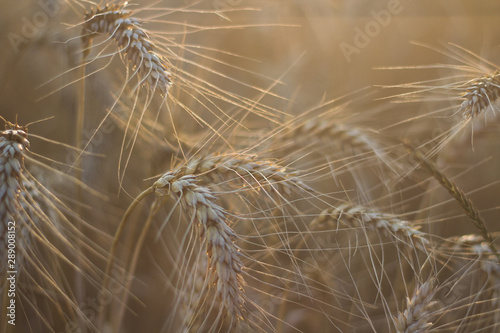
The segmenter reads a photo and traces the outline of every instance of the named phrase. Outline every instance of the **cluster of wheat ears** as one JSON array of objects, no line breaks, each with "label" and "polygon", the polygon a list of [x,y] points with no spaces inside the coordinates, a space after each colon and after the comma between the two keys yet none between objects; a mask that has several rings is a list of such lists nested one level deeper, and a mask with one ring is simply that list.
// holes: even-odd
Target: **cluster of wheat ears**
[{"label": "cluster of wheat ears", "polygon": [[[1,120],[6,124],[0,135],[0,332],[500,332],[499,155],[497,149],[500,84],[500,68],[465,47],[450,43],[439,46],[411,46],[443,55],[448,63],[383,68],[385,75],[404,72],[406,78],[423,70],[438,76],[360,89],[307,105],[300,83],[287,78],[308,55],[300,54],[282,76],[276,75],[254,49],[272,31],[300,32],[300,24],[277,22],[263,14],[271,3],[253,7],[254,1],[177,1],[96,3],[80,0],[24,0],[21,15],[17,4],[2,4],[1,29],[12,32],[7,36],[14,52],[1,63]],[[15,222],[15,326],[8,322],[12,267],[7,267],[8,229]],[[224,40],[253,44],[242,52]],[[17,98],[10,88],[24,90],[26,102]],[[18,104],[20,109],[3,109]]]}]

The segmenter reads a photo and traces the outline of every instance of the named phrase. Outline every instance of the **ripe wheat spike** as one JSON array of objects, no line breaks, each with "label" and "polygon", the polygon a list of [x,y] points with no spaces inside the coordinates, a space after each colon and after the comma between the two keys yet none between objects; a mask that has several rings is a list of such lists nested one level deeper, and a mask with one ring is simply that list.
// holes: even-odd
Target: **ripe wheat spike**
[{"label": "ripe wheat spike", "polygon": [[406,244],[412,247],[417,247],[424,251],[428,249],[430,242],[426,237],[425,233],[419,231],[417,227],[412,226],[410,222],[402,220],[395,215],[381,213],[369,208],[348,203],[344,203],[327,209],[321,212],[319,216],[314,219],[311,223],[311,228],[327,228],[332,230],[344,226],[362,229],[367,228],[371,230],[379,229],[384,232],[387,236],[392,237],[399,242]]},{"label": "ripe wheat spike", "polygon": [[[19,210],[21,209],[19,201],[19,192],[24,190],[22,179],[22,175],[24,167],[24,155],[30,144],[27,138],[27,128],[7,121],[5,130],[1,132],[0,137],[0,219],[0,245],[3,253],[7,253],[7,232],[15,225]],[[7,269],[5,258],[0,259],[0,273],[3,275]],[[2,286],[5,281],[2,280]]]},{"label": "ripe wheat spike", "polygon": [[492,73],[468,82],[464,86],[465,91],[462,96],[464,100],[460,107],[459,111],[463,113],[463,118],[467,120],[476,116],[487,109],[488,107],[492,107],[495,111],[496,108],[494,104],[500,96],[500,73],[496,71]]},{"label": "ripe wheat spike", "polygon": [[402,312],[399,313],[396,319],[396,329],[398,333],[418,333],[427,332],[432,325],[433,315],[433,309],[437,304],[437,302],[433,300],[435,293],[434,285],[436,281],[430,279],[417,288],[411,298],[407,298],[406,303],[406,309]]},{"label": "ripe wheat spike", "polygon": [[302,190],[306,191],[310,190],[306,184],[299,178],[296,172],[290,171],[270,160],[262,159],[255,155],[248,155],[233,153],[231,154],[212,154],[205,156],[192,158],[184,165],[174,171],[176,176],[193,175],[210,177],[213,179],[218,177],[227,180],[229,180],[241,178],[242,182],[257,190],[262,189],[269,191],[275,191],[281,194],[289,194],[294,190]]},{"label": "ripe wheat spike", "polygon": [[97,7],[86,14],[84,23],[82,29],[83,36],[82,41],[84,45],[84,58],[86,58],[91,49],[92,40],[96,35],[106,33],[117,42],[120,48],[120,53],[123,53],[132,70],[140,76],[141,83],[147,84],[153,91],[157,89],[166,94],[172,83],[167,60],[162,56],[156,52],[156,46],[148,37],[147,31],[141,27],[142,20],[132,17],[133,12],[125,8],[126,4],[119,4],[107,5],[102,8]]},{"label": "ripe wheat spike", "polygon": [[195,177],[190,175],[179,177],[171,173],[166,173],[153,186],[157,196],[172,196],[178,198],[183,206],[190,212],[191,218],[196,220],[200,226],[200,237],[206,245],[206,249],[209,260],[208,264],[216,293],[221,302],[221,307],[228,315],[234,327],[240,320],[244,320],[244,281],[242,275],[242,265],[239,248],[234,242],[235,235],[232,229],[226,223],[226,214],[222,208],[215,203],[215,198],[209,189],[198,185]]}]

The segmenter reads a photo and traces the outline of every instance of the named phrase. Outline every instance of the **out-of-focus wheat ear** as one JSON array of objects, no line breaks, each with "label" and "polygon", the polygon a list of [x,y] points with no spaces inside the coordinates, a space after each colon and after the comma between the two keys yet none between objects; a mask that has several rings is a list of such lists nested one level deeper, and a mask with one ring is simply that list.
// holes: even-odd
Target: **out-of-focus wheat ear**
[{"label": "out-of-focus wheat ear", "polygon": [[426,158],[423,154],[416,150],[406,141],[404,143],[411,155],[436,179],[459,204],[472,222],[480,232],[482,236],[489,244],[489,245],[499,260],[500,260],[500,256],[494,244],[494,241],[489,231],[487,230],[486,225],[477,208],[471,200],[467,198],[467,197],[463,191],[443,173],[439,171],[435,164]]},{"label": "out-of-focus wheat ear", "polygon": [[[281,133],[276,136],[276,144],[280,147],[295,149],[298,142],[309,144],[314,144],[313,149],[318,143],[322,143],[318,148],[325,152],[324,145],[337,147],[345,153],[356,155],[371,155],[375,157],[393,171],[397,172],[401,167],[397,165],[395,155],[391,156],[391,150],[382,144],[374,131],[367,128],[358,127],[345,123],[341,123],[337,120],[331,121],[319,118],[314,118],[289,129],[286,129]],[[332,153],[328,150],[326,151]]]},{"label": "out-of-focus wheat ear", "polygon": [[294,190],[303,190],[310,191],[311,189],[301,181],[295,172],[290,171],[283,167],[278,165],[272,161],[259,159],[256,155],[229,154],[212,154],[204,157],[194,158],[175,171],[177,177],[188,175],[195,175],[215,177],[217,176],[229,181],[228,175],[235,174],[237,179],[241,179],[245,184],[259,189],[263,189],[269,191],[275,190],[282,194],[289,194]]},{"label": "out-of-focus wheat ear", "polygon": [[152,91],[157,89],[166,94],[172,83],[171,78],[168,61],[162,56],[156,52],[157,46],[149,39],[147,31],[141,27],[142,23],[140,19],[132,17],[133,12],[125,8],[127,3],[107,5],[103,8],[96,7],[86,14],[82,30],[83,35],[82,40],[84,47],[84,57],[86,58],[90,52],[93,38],[97,35],[107,33],[111,37],[116,40],[120,48],[132,70],[138,74],[141,82],[147,84]]},{"label": "out-of-focus wheat ear", "polygon": [[452,251],[452,253],[457,253],[468,258],[473,255],[473,259],[477,264],[480,270],[486,277],[487,289],[491,291],[491,302],[495,309],[497,309],[494,314],[495,320],[496,323],[500,323],[500,262],[494,251],[488,243],[484,241],[483,237],[480,235],[471,234],[473,235],[465,235],[458,237],[454,237],[446,239],[442,246],[444,253]]},{"label": "out-of-focus wheat ear", "polygon": [[401,219],[393,215],[382,213],[372,209],[358,205],[354,205],[349,203],[345,203],[338,206],[329,208],[321,212],[311,223],[311,229],[324,229],[335,230],[343,225],[354,228],[367,228],[370,230],[382,230],[386,235],[395,239],[400,243],[415,246],[424,251],[429,249],[430,243],[425,234],[419,230],[409,222]]},{"label": "out-of-focus wheat ear", "polygon": [[277,136],[278,140],[294,141],[301,140],[311,140],[329,142],[333,142],[339,145],[343,150],[357,152],[369,152],[373,151],[375,145],[373,138],[370,138],[367,130],[332,121],[326,121],[323,119],[317,119],[315,118],[299,125],[289,130],[285,130],[282,135]]},{"label": "out-of-focus wheat ear", "polygon": [[226,214],[222,207],[215,203],[216,198],[210,189],[199,185],[196,177],[191,175],[179,176],[170,172],[165,174],[153,185],[157,196],[171,196],[179,200],[185,208],[198,223],[200,228],[200,237],[206,246],[207,253],[209,260],[208,264],[212,284],[221,303],[220,308],[221,315],[227,316],[234,328],[244,319],[244,304],[245,300],[244,287],[245,283],[242,275],[243,267],[240,250],[233,240],[236,236],[234,232],[226,223]]},{"label": "out-of-focus wheat ear", "polygon": [[411,298],[407,297],[406,304],[406,309],[398,314],[397,318],[395,318],[395,326],[398,333],[419,333],[426,332],[432,326],[432,322],[434,315],[434,307],[438,304],[433,299],[436,292],[435,285],[435,280],[430,279],[417,288]]},{"label": "out-of-focus wheat ear", "polygon": [[496,71],[477,79],[466,82],[464,86],[465,91],[462,95],[463,101],[459,110],[462,114],[465,120],[473,118],[491,106],[494,109],[493,103],[500,97],[500,71]]}]

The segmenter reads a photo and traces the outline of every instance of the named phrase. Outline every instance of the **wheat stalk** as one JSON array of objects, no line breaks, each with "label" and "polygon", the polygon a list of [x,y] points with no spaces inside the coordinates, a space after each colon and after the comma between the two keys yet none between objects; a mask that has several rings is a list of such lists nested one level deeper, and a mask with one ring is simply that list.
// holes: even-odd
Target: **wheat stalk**
[{"label": "wheat stalk", "polygon": [[179,199],[181,203],[190,213],[192,218],[196,220],[201,228],[200,236],[205,243],[209,261],[208,265],[211,272],[216,293],[221,301],[221,306],[228,314],[233,325],[237,325],[240,320],[244,320],[244,281],[242,275],[243,265],[240,258],[240,250],[233,240],[236,236],[234,232],[227,224],[225,211],[215,203],[215,197],[208,188],[197,185],[197,180],[195,176],[189,175],[179,177],[173,173],[165,173],[153,186],[157,196],[171,196]]},{"label": "wheat stalk", "polygon": [[419,333],[428,331],[429,327],[432,326],[433,308],[437,303],[433,299],[436,291],[434,287],[435,280],[430,279],[414,290],[415,291],[410,300],[407,296],[406,305],[406,309],[398,314],[395,325],[398,333]]},{"label": "wheat stalk", "polygon": [[133,13],[132,11],[125,9],[127,3],[123,4],[117,4],[107,5],[103,8],[96,7],[86,14],[83,26],[83,34],[82,41],[84,45],[84,57],[85,59],[90,51],[93,38],[98,34],[106,33],[116,40],[132,69],[142,76],[141,83],[146,82],[152,90],[158,89],[166,94],[172,83],[171,78],[171,74],[168,69],[169,65],[166,59],[156,52],[157,47],[149,38],[146,30],[140,26],[144,23],[140,19],[132,17]]}]

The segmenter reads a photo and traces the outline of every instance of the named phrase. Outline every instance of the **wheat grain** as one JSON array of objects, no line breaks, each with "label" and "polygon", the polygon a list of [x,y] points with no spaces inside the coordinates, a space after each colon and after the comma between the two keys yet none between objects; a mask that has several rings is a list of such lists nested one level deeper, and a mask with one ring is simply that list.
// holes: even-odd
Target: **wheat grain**
[{"label": "wheat grain", "polygon": [[167,92],[172,83],[171,78],[171,74],[168,69],[169,65],[166,59],[156,52],[156,46],[148,37],[147,31],[141,27],[142,23],[140,19],[132,17],[133,13],[132,11],[125,9],[127,3],[108,5],[103,8],[95,8],[86,14],[83,30],[84,57],[86,57],[91,48],[92,40],[96,35],[106,33],[116,40],[132,69],[138,73],[141,77],[141,83],[146,82],[152,90],[159,89],[163,94]]},{"label": "wheat grain", "polygon": [[435,281],[430,279],[418,287],[415,291],[411,299],[407,297],[406,304],[406,309],[402,312],[399,313],[396,319],[396,329],[398,333],[417,333],[426,332],[432,326],[433,308],[438,303],[433,300],[435,293],[434,285]]},{"label": "wheat grain", "polygon": [[197,180],[195,176],[189,175],[179,177],[173,173],[166,173],[152,186],[158,196],[172,196],[178,198],[183,205],[189,210],[192,218],[196,220],[201,228],[200,237],[204,240],[209,260],[208,266],[211,272],[216,293],[221,301],[221,306],[228,314],[233,325],[244,319],[244,281],[242,275],[243,265],[240,258],[240,250],[233,240],[236,236],[232,229],[226,224],[226,214],[223,209],[214,202],[216,198],[208,188],[197,185]]},{"label": "wheat grain", "polygon": [[[42,201],[40,193],[33,182],[28,179],[22,178],[22,190],[20,194],[22,198],[20,201],[20,209],[21,213],[18,220],[18,227],[17,246],[19,247],[20,251],[16,257],[16,263],[18,267],[17,271],[19,272],[23,266],[23,252],[26,253],[31,245],[32,239],[32,231],[30,225],[30,220],[40,221],[38,215],[41,209],[38,203]],[[33,206],[32,202],[36,205],[37,206]]]},{"label": "wheat grain", "polygon": [[183,309],[182,328],[182,333],[199,332],[202,324],[201,318],[199,318],[199,308],[202,304],[203,297],[205,294],[206,285],[207,261],[205,257],[201,257],[197,262],[195,269],[188,275],[186,285],[188,292],[181,296]]}]

